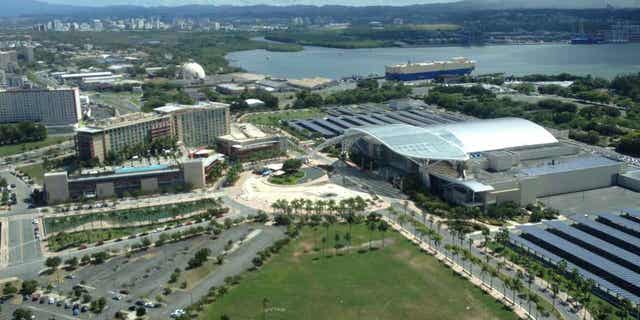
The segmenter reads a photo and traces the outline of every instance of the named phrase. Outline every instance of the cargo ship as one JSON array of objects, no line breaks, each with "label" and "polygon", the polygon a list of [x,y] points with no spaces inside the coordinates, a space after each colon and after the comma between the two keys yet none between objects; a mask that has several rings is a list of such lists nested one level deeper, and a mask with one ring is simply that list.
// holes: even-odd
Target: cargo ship
[{"label": "cargo ship", "polygon": [[576,45],[582,45],[586,44],[588,45],[595,44],[599,44],[603,42],[603,39],[590,36],[586,35],[582,35],[574,37],[571,40],[571,44]]},{"label": "cargo ship", "polygon": [[476,62],[472,60],[462,57],[457,57],[447,61],[439,61],[399,64],[386,66],[386,80],[403,81],[428,80],[435,79],[439,77],[454,77],[468,75],[475,69]]}]

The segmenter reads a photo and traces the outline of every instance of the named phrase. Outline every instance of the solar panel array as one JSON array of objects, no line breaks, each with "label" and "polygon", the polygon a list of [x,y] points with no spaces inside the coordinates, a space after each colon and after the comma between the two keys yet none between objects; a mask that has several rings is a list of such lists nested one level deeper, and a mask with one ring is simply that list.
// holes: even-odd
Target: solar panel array
[{"label": "solar panel array", "polygon": [[625,214],[633,220],[636,221],[640,221],[640,210],[638,210],[627,208],[629,209],[624,209],[622,210],[624,214]]},{"label": "solar panel array", "polygon": [[[568,270],[577,269],[583,277],[593,279],[603,291],[620,298],[625,298],[634,303],[640,303],[640,249],[640,237],[629,230],[640,230],[640,221],[629,219],[610,213],[600,213],[595,220],[589,217],[576,215],[572,217],[573,223],[569,223],[562,221],[547,221],[542,224],[523,226],[519,227],[521,234],[511,234],[510,241],[513,245],[520,247],[553,264],[563,260],[570,266]],[[640,214],[637,210],[627,214]]]},{"label": "solar panel array", "polygon": [[599,276],[579,267],[547,250],[519,236],[511,234],[510,237],[510,242],[514,245],[522,248],[530,252],[534,252],[536,256],[550,262],[551,264],[556,265],[562,261],[566,261],[568,270],[576,269],[583,278],[594,280],[600,288],[614,296],[619,296],[627,299],[633,302],[637,302],[640,301],[638,297],[600,277]]},{"label": "solar panel array", "polygon": [[287,121],[289,126],[299,131],[309,131],[328,138],[340,135],[347,129],[356,127],[377,125],[396,124],[407,124],[420,127],[464,121],[465,119],[454,115],[444,114],[437,114],[424,110],[415,109],[400,111],[382,111],[378,110],[369,112],[361,113],[349,110],[339,109],[331,109],[326,112],[331,116],[320,119],[296,120]]},{"label": "solar panel array", "polygon": [[640,224],[611,213],[598,213],[598,219],[605,219],[607,221],[624,229],[620,231],[628,232],[624,230],[627,230],[631,232],[640,234]]}]

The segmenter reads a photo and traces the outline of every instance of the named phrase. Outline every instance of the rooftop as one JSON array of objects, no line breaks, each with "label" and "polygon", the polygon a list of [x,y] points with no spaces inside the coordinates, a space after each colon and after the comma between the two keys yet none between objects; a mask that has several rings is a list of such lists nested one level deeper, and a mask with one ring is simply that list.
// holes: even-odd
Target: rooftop
[{"label": "rooftop", "polygon": [[522,169],[521,172],[529,176],[535,176],[549,174],[572,171],[597,167],[616,165],[620,164],[620,162],[599,156],[594,156],[588,157],[577,158],[562,162],[557,162],[547,163],[541,166]]},{"label": "rooftop", "polygon": [[171,113],[182,112],[192,110],[212,109],[223,108],[229,107],[229,105],[224,103],[214,102],[201,102],[201,103],[194,105],[169,104],[159,108],[155,108],[154,111],[165,114]]},{"label": "rooftop", "polygon": [[153,121],[167,116],[155,113],[149,113],[137,112],[114,117],[108,118],[93,122],[90,123],[83,127],[77,128],[75,132],[94,133],[99,132],[103,130],[118,127],[126,126],[135,123],[143,122],[148,121]]},{"label": "rooftop", "polygon": [[488,120],[478,120],[422,127],[413,126],[405,124],[394,124],[378,126],[368,126],[348,129],[345,135],[367,135],[379,141],[395,152],[404,156],[415,159],[429,159],[463,161],[469,159],[469,154],[488,151],[510,149],[544,145],[557,144],[558,140],[544,128],[528,120],[516,118],[501,118]]}]

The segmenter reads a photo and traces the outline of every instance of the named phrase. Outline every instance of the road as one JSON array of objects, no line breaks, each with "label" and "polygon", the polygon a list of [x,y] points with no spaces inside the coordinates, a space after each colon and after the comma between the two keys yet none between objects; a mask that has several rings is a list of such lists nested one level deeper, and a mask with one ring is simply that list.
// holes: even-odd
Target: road
[{"label": "road", "polygon": [[[340,165],[332,178],[334,182],[342,184],[346,187],[355,188],[365,192],[373,192],[379,196],[381,196],[395,208],[399,212],[404,212],[405,208],[405,196],[402,194],[390,184],[357,169],[342,165]],[[532,285],[532,290],[552,305],[554,299],[551,293],[541,281],[538,281]],[[440,232],[443,238],[439,251],[444,254],[443,249],[446,244],[454,244],[460,246],[460,241],[456,236],[455,238],[445,229]],[[556,303],[556,309],[561,312],[565,319],[578,320],[581,318],[567,306]],[[500,289],[509,298],[513,297],[513,292],[498,279],[494,279],[494,288]],[[485,261],[486,255],[474,246],[470,246],[471,252],[477,257]],[[505,268],[500,271],[511,278],[517,277],[517,271],[511,268]],[[415,227],[411,224],[407,223],[403,226],[415,236],[419,237]],[[386,210],[378,212],[394,220],[397,218]],[[499,261],[493,257],[489,257],[489,264],[495,267]],[[417,223],[426,225],[419,214],[413,218]],[[526,306],[526,301],[516,296],[516,303]],[[473,272],[479,273],[481,267],[475,266]],[[466,239],[463,244],[465,248],[469,249]],[[535,315],[535,305],[532,305],[532,311]],[[477,273],[476,276],[481,277]]]},{"label": "road", "polygon": [[[117,310],[127,309],[139,300],[155,300],[157,296],[162,296],[163,288],[168,285],[174,287],[173,293],[165,297],[166,302],[159,308],[148,308],[147,312],[151,319],[169,318],[169,313],[178,308],[184,308],[207,294],[211,287],[224,284],[224,279],[244,272],[252,266],[251,260],[255,257],[258,251],[263,250],[285,236],[282,228],[253,224],[242,224],[225,231],[213,240],[205,235],[173,243],[168,243],[161,247],[155,247],[126,256],[115,257],[100,265],[89,265],[73,271],[73,279],[61,277],[53,282],[55,287],[54,292],[66,295],[76,285],[83,284],[93,298],[105,297],[109,308],[99,316],[83,313],[78,318],[86,319],[88,318],[111,319]],[[194,278],[187,290],[179,289],[179,283],[168,284],[171,273],[177,268],[181,269],[184,277],[188,272],[187,261],[201,248],[210,248],[213,257],[223,253],[229,241],[236,243],[236,249],[226,255],[223,265],[217,265],[201,278]],[[47,319],[51,316],[64,319],[70,318],[72,311],[61,306],[24,302],[20,307],[26,307],[34,311],[39,319]],[[18,305],[4,305],[3,312],[12,312]],[[39,276],[38,281],[42,283],[50,282],[51,278],[47,276]],[[128,294],[122,295],[117,292],[124,289],[129,290]],[[123,296],[120,300],[112,299],[116,296]]]}]

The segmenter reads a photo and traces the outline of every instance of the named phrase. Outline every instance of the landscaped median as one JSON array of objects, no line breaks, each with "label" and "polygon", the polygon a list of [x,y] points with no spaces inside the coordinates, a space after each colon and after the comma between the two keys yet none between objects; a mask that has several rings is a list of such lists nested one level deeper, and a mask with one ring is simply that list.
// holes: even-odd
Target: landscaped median
[{"label": "landscaped median", "polygon": [[222,206],[221,202],[216,199],[209,198],[194,201],[158,206],[117,210],[84,214],[61,216],[52,216],[44,218],[44,227],[49,250],[58,251],[81,245],[100,242],[145,232],[170,223],[201,218],[218,217],[228,212],[228,208]]}]

